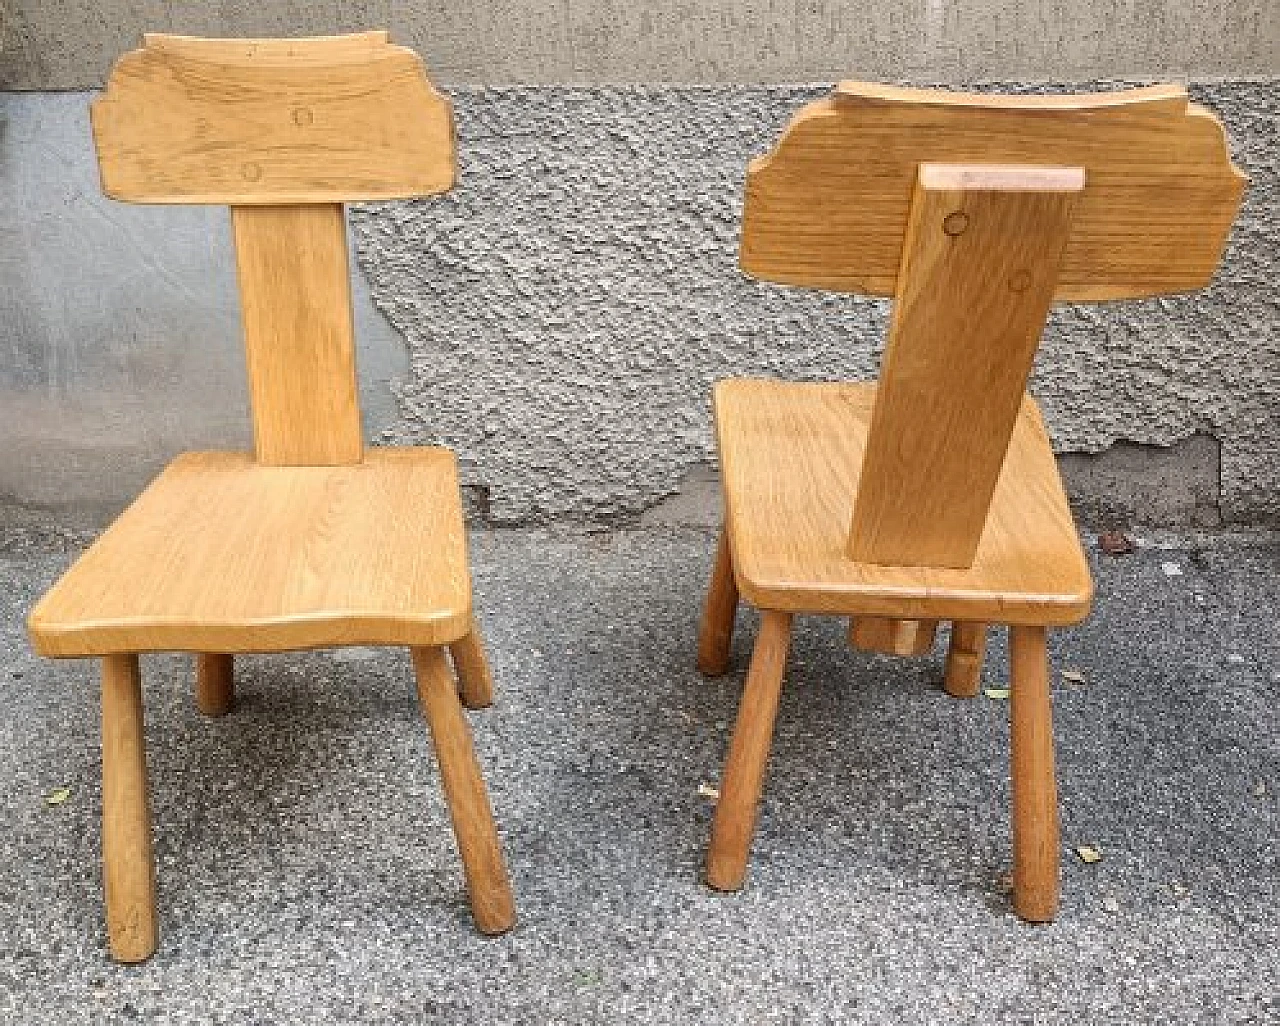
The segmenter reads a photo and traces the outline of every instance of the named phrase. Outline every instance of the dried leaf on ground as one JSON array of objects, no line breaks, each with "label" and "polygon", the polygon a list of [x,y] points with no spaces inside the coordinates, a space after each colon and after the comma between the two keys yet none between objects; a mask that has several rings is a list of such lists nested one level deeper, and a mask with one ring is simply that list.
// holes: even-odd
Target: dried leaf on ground
[{"label": "dried leaf on ground", "polygon": [[61,804],[67,800],[71,794],[71,788],[67,787],[60,787],[49,793],[45,798],[45,804],[48,806],[56,806]]},{"label": "dried leaf on ground", "polygon": [[698,795],[716,800],[720,798],[720,793],[718,789],[710,784],[706,783],[701,783],[697,790]]},{"label": "dried leaf on ground", "polygon": [[1102,859],[1102,854],[1098,849],[1092,846],[1082,845],[1075,848],[1077,855],[1081,861],[1087,864],[1092,864],[1098,862]]},{"label": "dried leaf on ground", "polygon": [[1136,550],[1136,545],[1132,537],[1121,531],[1114,530],[1101,533],[1098,538],[1099,547],[1107,554],[1114,556],[1129,554]]}]

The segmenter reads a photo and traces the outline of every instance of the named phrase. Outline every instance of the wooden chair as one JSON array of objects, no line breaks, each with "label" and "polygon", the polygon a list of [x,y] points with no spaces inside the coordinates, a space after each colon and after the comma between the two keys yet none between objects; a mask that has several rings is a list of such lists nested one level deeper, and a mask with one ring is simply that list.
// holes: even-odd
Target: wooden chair
[{"label": "wooden chair", "polygon": [[[461,708],[489,705],[492,684],[473,610],[455,456],[445,448],[364,448],[358,407],[344,202],[437,194],[453,187],[456,166],[450,105],[429,84],[418,56],[377,33],[299,40],[210,40],[154,35],[117,63],[91,115],[105,193],[127,202],[229,204],[236,252],[254,423],[255,452],[194,452],[177,457],[39,602],[28,620],[34,647],[43,656],[102,658],[104,876],[110,948],[118,961],[140,961],[155,950],[157,935],[138,652],[172,650],[197,652],[196,697],[202,712],[220,716],[232,706],[234,654],[351,645],[407,645],[411,653],[421,705],[432,734],[477,925],[486,934],[506,931],[515,910],[486,791]],[[461,702],[445,653],[448,647],[461,684]]]},{"label": "wooden chair", "polygon": [[850,616],[850,639],[858,648],[908,655],[930,650],[938,620],[953,620],[944,687],[953,696],[976,694],[988,623],[1011,628],[1014,909],[1027,921],[1050,921],[1058,906],[1058,824],[1045,630],[1087,617],[1093,587],[1039,411],[1024,391],[1046,315],[1053,300],[1113,300],[1194,289],[1208,282],[1219,260],[1244,187],[1215,117],[1172,86],[1093,96],[1001,97],[899,89],[850,82],[795,115],[773,152],[749,165],[740,261],[747,274],[777,282],[895,298],[880,383],[719,382],[713,394],[726,516],[700,631],[698,665],[706,675],[726,673],[738,597],[761,609],[762,621],[725,767],[706,869],[711,886],[732,891],[743,882],[795,613]]}]

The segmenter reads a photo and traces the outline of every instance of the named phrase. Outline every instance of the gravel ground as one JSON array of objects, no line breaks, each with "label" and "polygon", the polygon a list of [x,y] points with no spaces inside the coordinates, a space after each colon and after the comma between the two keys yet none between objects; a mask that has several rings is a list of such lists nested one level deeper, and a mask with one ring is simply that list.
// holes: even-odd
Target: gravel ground
[{"label": "gravel ground", "polygon": [[[1062,914],[1053,926],[1024,925],[1008,911],[1007,701],[950,699],[940,691],[942,642],[931,658],[903,661],[851,652],[837,620],[799,619],[747,888],[731,897],[709,891],[698,878],[713,805],[698,789],[716,781],[756,625],[753,612],[741,613],[732,674],[708,683],[692,670],[695,625],[714,539],[703,531],[673,529],[591,534],[502,531],[472,537],[477,599],[498,684],[495,707],[470,715],[512,872],[521,920],[509,936],[487,940],[473,932],[430,747],[403,652],[358,649],[242,659],[236,711],[211,722],[194,710],[189,657],[143,659],[159,879],[161,949],[145,966],[116,967],[106,955],[99,881],[98,689],[94,664],[35,659],[20,627],[27,608],[75,553],[52,532],[11,532],[0,551],[0,1019],[3,1023],[160,1022],[876,1022],[1280,1022],[1280,869],[1276,850],[1280,808],[1280,537],[1168,539],[1122,558],[1097,555],[1098,611],[1085,626],[1053,635],[1055,669],[1080,669],[1086,682],[1054,681],[1064,853]],[[987,685],[1005,681],[1003,636],[990,651]],[[1096,846],[1103,859],[1088,866],[1073,851]],[[56,806],[45,797],[64,786],[71,795]]]}]

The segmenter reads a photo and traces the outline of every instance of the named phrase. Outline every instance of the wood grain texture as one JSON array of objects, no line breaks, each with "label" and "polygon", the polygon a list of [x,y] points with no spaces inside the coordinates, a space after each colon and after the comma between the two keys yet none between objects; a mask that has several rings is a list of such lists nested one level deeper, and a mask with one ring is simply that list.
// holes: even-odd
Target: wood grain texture
[{"label": "wood grain texture", "polygon": [[721,782],[720,797],[715,811],[707,860],[707,882],[717,890],[738,890],[744,882],[777,711],[790,640],[792,616],[788,613],[765,609],[762,618]]},{"label": "wood grain texture", "polygon": [[852,561],[847,554],[847,528],[859,486],[859,474],[876,392],[870,383],[799,383],[738,379],[717,383],[714,402],[726,513],[736,578],[743,598],[760,608],[854,616],[881,616],[908,619],[948,619],[1058,625],[1078,622],[1089,613],[1093,584],[1039,412],[1031,398],[1024,399],[973,564],[969,569],[883,566]]},{"label": "wood grain texture", "polygon": [[937,620],[899,619],[876,617],[857,617],[851,621],[848,634],[850,643],[859,650],[906,657],[914,657],[929,654],[934,644]]},{"label": "wood grain texture", "polygon": [[432,735],[448,807],[463,864],[476,928],[489,935],[505,932],[515,924],[515,909],[491,808],[466,721],[443,649],[435,647],[411,649],[420,700]]},{"label": "wood grain texture", "polygon": [[360,463],[364,450],[355,369],[355,351],[345,219],[340,204],[234,207],[232,214],[257,459],[265,465],[335,465]]},{"label": "wood grain texture", "polygon": [[205,716],[218,717],[223,716],[231,710],[234,700],[234,656],[223,653],[198,653],[196,660],[196,702],[199,709]]},{"label": "wood grain texture", "polygon": [[726,531],[722,528],[719,538],[710,582],[700,625],[696,666],[702,674],[713,677],[723,675],[729,667],[734,626],[739,597],[733,570],[731,552]]},{"label": "wood grain texture", "polygon": [[233,653],[347,645],[432,645],[453,643],[471,628],[471,600],[465,535],[453,453],[439,448],[371,449],[364,463],[345,467],[262,467],[244,453],[188,453],[176,459],[43,597],[31,614],[28,625],[35,649],[44,656],[79,656],[138,651],[173,650]]},{"label": "wood grain texture", "polygon": [[356,36],[285,40],[215,40],[147,35],[142,49],[124,55],[113,68],[104,95],[91,107],[104,193],[113,198],[132,202],[227,204],[308,204],[400,198],[441,193],[454,185],[456,164],[451,106],[431,85],[415,52],[388,43],[384,32]]},{"label": "wood grain texture", "polygon": [[458,678],[460,699],[465,707],[473,710],[490,706],[493,701],[493,680],[479,627],[473,617],[469,633],[448,646]]},{"label": "wood grain texture", "polygon": [[1081,169],[922,165],[916,181],[891,324],[851,527],[849,551],[853,560],[899,566],[969,567],[973,562],[1052,299],[1059,261],[1071,229],[1072,210],[1085,181]]},{"label": "wood grain texture", "polygon": [[973,697],[977,695],[981,679],[987,639],[987,627],[986,623],[964,622],[954,622],[952,627],[944,674],[944,690],[954,697]]},{"label": "wood grain texture", "polygon": [[154,952],[158,939],[155,899],[155,870],[146,764],[141,682],[138,657],[132,653],[105,657],[102,664],[103,869],[109,945],[113,958],[125,963],[142,962]]},{"label": "wood grain texture", "polygon": [[916,168],[928,162],[1076,166],[1086,168],[1087,184],[1075,214],[1074,230],[1064,252],[1054,295],[1059,300],[1115,299],[1195,289],[1207,283],[1218,264],[1245,185],[1245,177],[1231,164],[1222,127],[1209,111],[1188,102],[1184,89],[1172,85],[1096,97],[982,96],[913,90],[846,82],[830,96],[800,109],[771,153],[752,162],[747,176],[740,265],[748,274],[772,281],[887,296],[895,293]]},{"label": "wood grain texture", "polygon": [[1014,627],[1010,633],[1011,675],[1011,771],[1013,802],[1013,899],[1015,912],[1026,921],[1043,922],[1053,920],[1059,904],[1059,816],[1055,775],[1049,680],[1045,629],[1037,627]]}]

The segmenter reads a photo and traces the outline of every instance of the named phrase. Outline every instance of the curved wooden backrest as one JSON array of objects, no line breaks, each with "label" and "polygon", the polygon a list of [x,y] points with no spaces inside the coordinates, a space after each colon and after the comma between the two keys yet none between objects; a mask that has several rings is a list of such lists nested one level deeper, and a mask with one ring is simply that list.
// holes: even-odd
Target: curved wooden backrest
[{"label": "curved wooden backrest", "polygon": [[1210,111],[1189,102],[1180,86],[1161,86],[1109,94],[1066,96],[1008,96],[963,94],[844,82],[830,96],[800,109],[771,153],[752,162],[748,171],[740,257],[742,269],[755,277],[784,283],[879,295],[894,295],[917,170],[922,163],[1082,166],[1087,178],[1059,270],[1054,298],[1062,300],[1118,299],[1194,289],[1206,285],[1219,261],[1246,181],[1230,160],[1222,127]]},{"label": "curved wooden backrest", "polygon": [[221,40],[147,34],[142,49],[124,55],[112,70],[104,95],[92,105],[92,120],[104,192],[117,200],[151,203],[252,204],[326,203],[411,197],[446,192],[454,183],[456,166],[451,106],[428,82],[421,61],[412,50],[390,44],[384,31],[349,36],[276,40]]},{"label": "curved wooden backrest", "polygon": [[156,203],[231,204],[257,459],[268,465],[330,465],[360,463],[364,449],[358,400],[344,202],[430,195],[450,190],[457,174],[450,102],[433,89],[415,52],[389,44],[386,31],[306,39],[206,39],[145,35],[143,48],[123,56],[113,68],[104,94],[91,109],[104,193],[120,201]]},{"label": "curved wooden backrest", "polygon": [[784,283],[896,297],[850,528],[848,553],[856,561],[894,565],[965,568],[973,563],[1016,422],[1046,315],[1053,300],[1098,300],[1145,296],[1200,287],[1210,279],[1219,261],[1246,183],[1231,162],[1221,124],[1175,85],[1087,96],[990,96],[904,89],[851,82],[797,112],[773,151],[749,166],[740,256],[746,273]]}]

